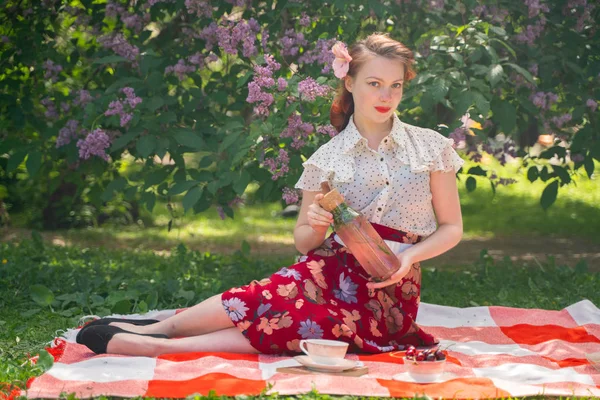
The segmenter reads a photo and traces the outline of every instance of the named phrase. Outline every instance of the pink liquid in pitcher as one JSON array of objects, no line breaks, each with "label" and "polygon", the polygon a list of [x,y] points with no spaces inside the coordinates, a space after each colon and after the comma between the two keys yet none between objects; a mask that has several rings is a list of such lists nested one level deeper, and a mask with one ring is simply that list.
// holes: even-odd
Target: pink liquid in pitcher
[{"label": "pink liquid in pitcher", "polygon": [[334,228],[337,234],[356,259],[367,273],[374,278],[381,281],[387,279],[401,267],[400,263],[397,257],[377,232],[364,215],[351,208],[343,201],[341,196],[337,190],[333,188],[320,202],[321,206],[334,215]]}]

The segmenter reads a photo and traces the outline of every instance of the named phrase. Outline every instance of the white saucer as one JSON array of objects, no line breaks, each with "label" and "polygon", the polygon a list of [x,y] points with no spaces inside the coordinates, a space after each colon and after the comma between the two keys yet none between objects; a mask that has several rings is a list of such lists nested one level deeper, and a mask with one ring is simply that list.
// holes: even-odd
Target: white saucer
[{"label": "white saucer", "polygon": [[308,356],[304,355],[300,355],[293,358],[302,365],[307,367],[308,369],[321,372],[339,372],[351,369],[363,364],[356,361],[347,359],[342,359],[335,363],[337,364],[324,364],[316,363]]}]

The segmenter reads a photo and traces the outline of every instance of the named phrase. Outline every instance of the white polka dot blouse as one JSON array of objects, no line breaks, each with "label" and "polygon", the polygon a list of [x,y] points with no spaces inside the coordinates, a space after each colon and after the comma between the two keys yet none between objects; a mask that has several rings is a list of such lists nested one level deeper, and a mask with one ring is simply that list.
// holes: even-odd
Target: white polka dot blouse
[{"label": "white polka dot blouse", "polygon": [[371,149],[366,138],[362,136],[356,127],[352,115],[346,128],[321,147],[303,164],[304,171],[294,188],[310,191],[321,191],[321,182],[327,182],[332,189],[337,188],[344,196],[348,205],[364,214],[369,221],[427,237],[437,229],[430,188],[430,171],[458,171],[464,163],[453,147],[453,140],[445,137],[433,130],[403,123],[394,112],[393,117],[393,125],[389,135],[382,140],[377,150]]}]

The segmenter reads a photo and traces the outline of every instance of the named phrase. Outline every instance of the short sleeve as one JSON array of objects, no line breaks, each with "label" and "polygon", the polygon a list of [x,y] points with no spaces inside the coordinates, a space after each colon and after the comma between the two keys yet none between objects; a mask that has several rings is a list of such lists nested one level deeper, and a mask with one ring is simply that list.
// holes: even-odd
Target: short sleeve
[{"label": "short sleeve", "polygon": [[442,151],[434,161],[432,167],[430,171],[441,171],[448,172],[452,170],[456,173],[462,166],[465,162],[458,154],[454,149],[452,145],[453,141],[449,140],[446,145]]},{"label": "short sleeve", "polygon": [[318,167],[312,164],[306,164],[303,173],[298,181],[295,185],[295,188],[310,191],[322,191],[321,182],[326,182],[327,180],[324,172]]}]

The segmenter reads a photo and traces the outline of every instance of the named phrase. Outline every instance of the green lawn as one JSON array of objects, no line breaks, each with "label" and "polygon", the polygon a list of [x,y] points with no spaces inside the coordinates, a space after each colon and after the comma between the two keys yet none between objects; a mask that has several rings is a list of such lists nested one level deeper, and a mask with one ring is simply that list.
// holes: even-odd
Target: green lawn
[{"label": "green lawn", "polygon": [[[38,354],[58,330],[75,326],[81,315],[139,312],[149,309],[185,307],[229,288],[269,274],[281,267],[292,263],[295,255],[292,236],[295,219],[280,219],[281,204],[276,204],[250,205],[240,208],[235,219],[220,220],[214,208],[198,216],[187,215],[176,221],[171,232],[167,232],[168,213],[164,204],[157,205],[154,227],[111,227],[43,233],[44,237],[54,241],[56,245],[36,234],[32,240],[27,230],[13,230],[17,240],[0,244],[0,382],[11,382],[22,387],[30,376],[39,375],[51,362],[43,351],[39,367],[26,364],[27,354]],[[550,259],[528,267],[508,260],[495,261],[484,253],[480,258],[458,269],[424,268],[422,301],[462,307],[491,304],[531,308],[560,309],[585,298],[600,305],[600,273],[588,271],[584,262],[573,268],[556,265]],[[584,239],[600,245],[600,180],[578,176],[576,186],[561,188],[558,201],[546,212],[538,205],[543,185],[537,182],[533,185],[523,181],[507,187],[499,187],[495,195],[483,180],[479,180],[477,191],[469,193],[460,185],[466,238],[512,235],[555,236]],[[252,245],[250,254],[240,251],[244,239]],[[521,175],[508,167],[500,176]],[[327,398],[313,393],[299,398]]]}]

